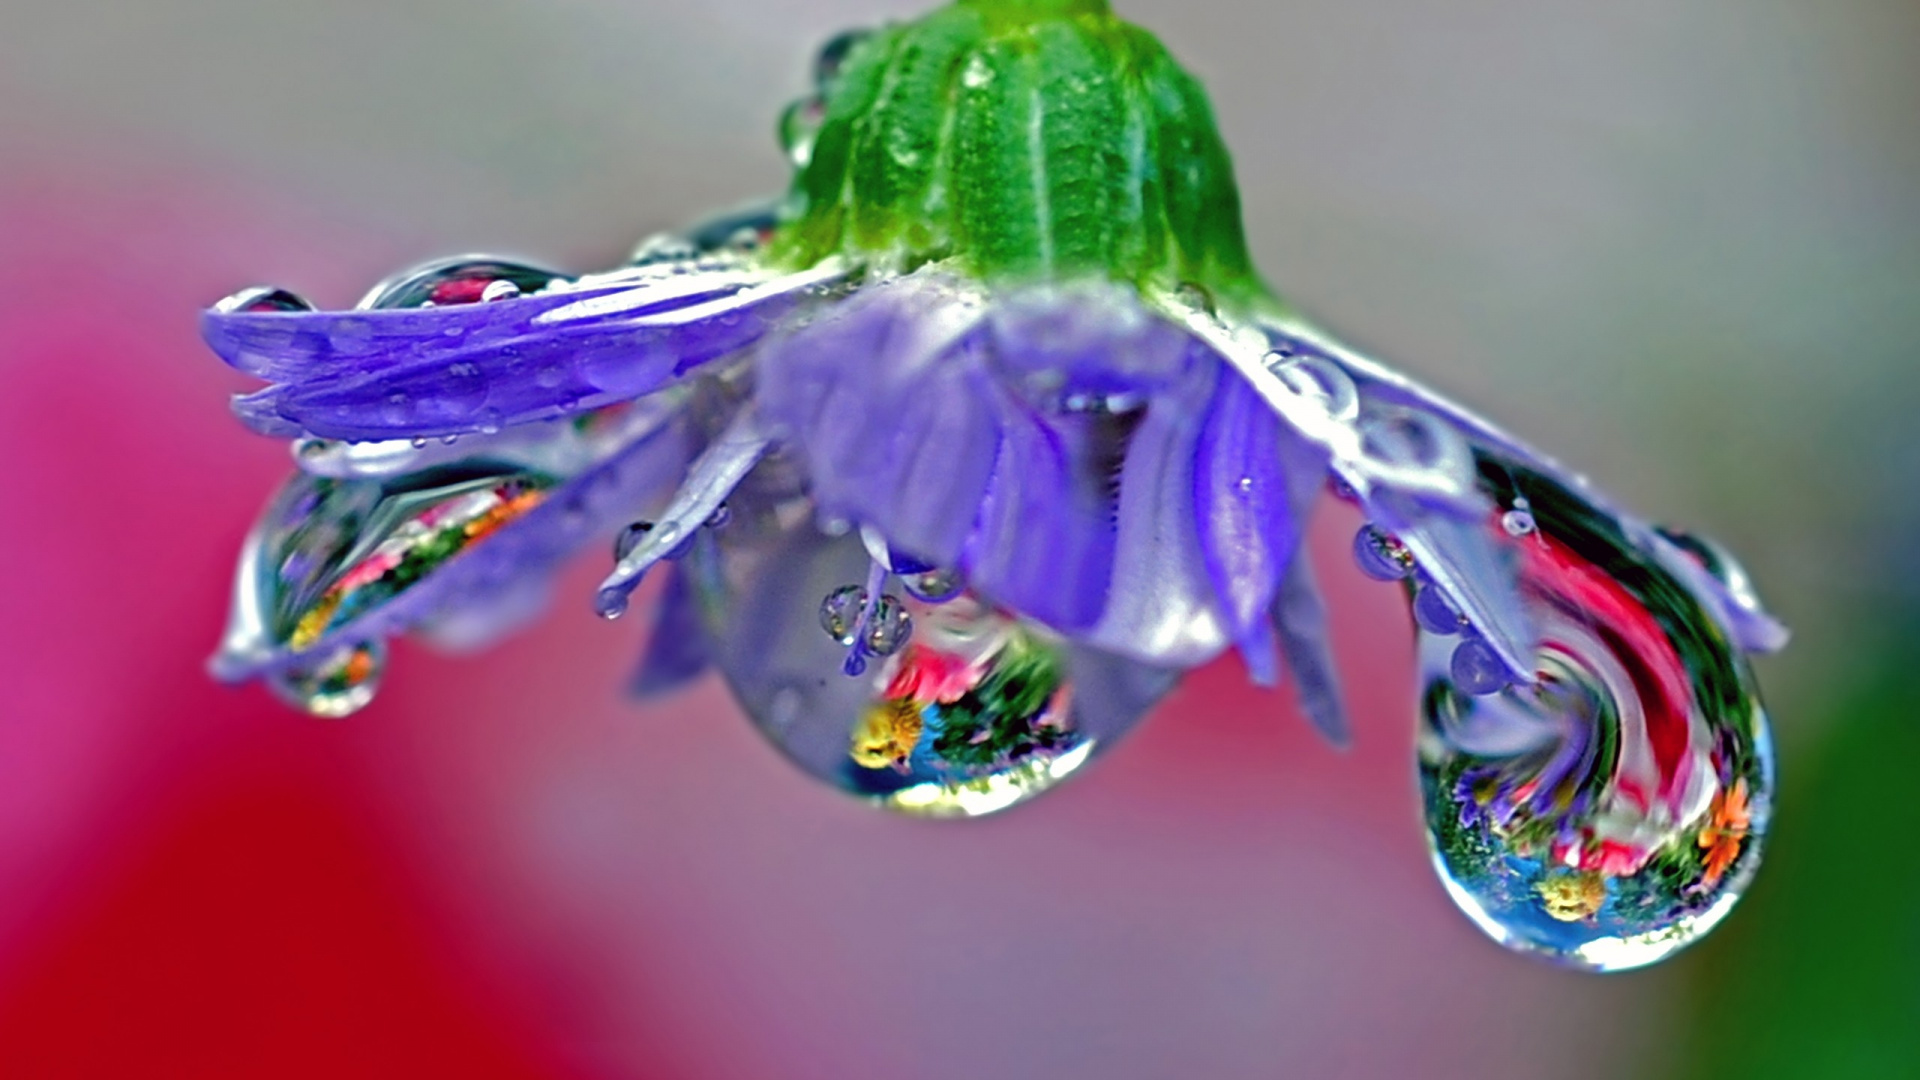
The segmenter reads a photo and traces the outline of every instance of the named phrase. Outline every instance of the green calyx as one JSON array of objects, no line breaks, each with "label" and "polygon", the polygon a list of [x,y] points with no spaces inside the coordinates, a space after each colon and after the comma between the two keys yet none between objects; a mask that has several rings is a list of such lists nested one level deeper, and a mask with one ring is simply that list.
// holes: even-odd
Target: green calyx
[{"label": "green calyx", "polygon": [[790,212],[773,240],[772,255],[793,265],[809,265],[839,253],[899,272],[943,260],[988,281],[1027,281],[1099,276],[1153,289],[1199,288],[1216,301],[1246,304],[1266,298],[1247,253],[1231,163],[1202,88],[1152,35],[1113,16],[1104,0],[960,0],[913,22],[885,27],[858,40],[823,68],[819,95],[790,109],[782,131],[797,167]]}]

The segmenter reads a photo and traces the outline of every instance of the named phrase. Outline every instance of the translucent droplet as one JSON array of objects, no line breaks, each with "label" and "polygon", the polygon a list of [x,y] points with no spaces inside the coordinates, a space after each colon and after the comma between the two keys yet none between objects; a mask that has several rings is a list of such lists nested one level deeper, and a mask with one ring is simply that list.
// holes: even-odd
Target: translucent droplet
[{"label": "translucent droplet", "polygon": [[466,361],[448,365],[434,395],[429,400],[450,418],[461,419],[471,416],[482,407],[488,396],[487,381],[477,365]]},{"label": "translucent droplet", "polygon": [[1483,492],[1503,506],[1523,497],[1536,526],[1529,541],[1515,546],[1524,600],[1539,637],[1533,683],[1511,683],[1482,642],[1423,630],[1420,766],[1429,840],[1449,894],[1482,929],[1503,945],[1566,965],[1596,970],[1623,970],[1659,961],[1702,936],[1729,912],[1753,876],[1770,813],[1773,774],[1770,735],[1747,665],[1713,615],[1615,520],[1563,487],[1510,461],[1482,473]]},{"label": "translucent droplet", "polygon": [[1456,688],[1469,695],[1483,696],[1495,693],[1507,687],[1510,681],[1506,667],[1493,647],[1480,638],[1469,638],[1455,647],[1448,665],[1449,673]]},{"label": "translucent droplet", "polygon": [[924,602],[937,603],[953,599],[965,588],[964,577],[955,569],[933,569],[921,573],[905,575],[901,581],[909,595]]},{"label": "translucent droplet", "polygon": [[1353,547],[1355,559],[1362,572],[1376,580],[1391,581],[1404,579],[1414,571],[1414,561],[1410,552],[1393,536],[1373,525],[1366,525],[1357,532]]},{"label": "translucent droplet", "polygon": [[857,585],[848,585],[837,589],[827,595],[822,602],[820,610],[820,624],[831,639],[843,646],[853,645],[859,618],[868,600],[868,594],[865,588]]},{"label": "translucent droplet", "polygon": [[212,307],[218,313],[252,312],[299,312],[315,310],[312,303],[304,298],[288,290],[275,287],[264,286],[245,289],[222,299]]},{"label": "translucent droplet", "polygon": [[406,423],[412,416],[412,404],[409,395],[403,392],[396,391],[388,396],[381,409],[382,418],[386,423],[397,426]]},{"label": "translucent droplet", "polygon": [[1466,626],[1465,620],[1441,591],[1428,583],[1419,588],[1412,603],[1413,613],[1420,628],[1430,633],[1441,635],[1452,635],[1460,633]]},{"label": "translucent droplet", "polygon": [[881,597],[869,619],[864,640],[864,648],[875,657],[892,656],[905,646],[912,634],[913,626],[911,615],[900,599],[890,594]]},{"label": "translucent droplet", "polygon": [[[861,647],[849,650],[867,594],[859,584],[873,564],[858,536],[822,537],[803,512],[744,516],[696,552],[688,568],[702,593],[720,669],[760,730],[803,770],[843,791],[900,812],[923,816],[972,816],[1008,807],[1051,787],[1128,729],[1172,685],[1172,674],[1073,646],[962,591],[942,603],[882,596]],[[874,631],[911,622],[911,638],[887,630],[890,640],[874,640]],[[856,676],[842,674],[851,656]]]},{"label": "translucent droplet", "polygon": [[848,58],[859,44],[871,36],[872,30],[854,29],[838,34],[823,45],[816,56],[814,68],[814,79],[817,87],[823,91],[828,90],[837,80],[845,65]]},{"label": "translucent droplet", "polygon": [[299,475],[279,495],[250,542],[259,577],[253,584],[266,647],[304,651],[325,644],[330,635],[352,632],[349,623],[386,605],[436,570],[538,506],[558,478],[531,470],[501,472],[498,465],[451,463],[394,477],[345,479]]},{"label": "translucent droplet", "polygon": [[630,606],[630,593],[625,590],[608,588],[600,590],[596,595],[594,601],[594,611],[601,617],[608,620],[617,620],[626,614]]},{"label": "translucent droplet", "polygon": [[638,521],[625,526],[616,537],[613,549],[613,556],[616,563],[624,561],[639,545],[653,528],[653,523],[648,521]]},{"label": "translucent droplet", "polygon": [[1529,535],[1535,531],[1536,524],[1532,514],[1528,510],[1518,508],[1505,512],[1501,518],[1502,529],[1509,535],[1516,538]]},{"label": "translucent droplet", "polygon": [[461,256],[429,262],[389,277],[370,290],[356,306],[361,309],[441,307],[503,300],[542,290],[560,276],[548,269],[503,259]]},{"label": "translucent droplet", "polygon": [[268,685],[280,699],[317,717],[339,719],[359,711],[373,700],[387,663],[387,647],[384,641],[377,640],[339,647],[322,658],[284,669],[269,676]]}]

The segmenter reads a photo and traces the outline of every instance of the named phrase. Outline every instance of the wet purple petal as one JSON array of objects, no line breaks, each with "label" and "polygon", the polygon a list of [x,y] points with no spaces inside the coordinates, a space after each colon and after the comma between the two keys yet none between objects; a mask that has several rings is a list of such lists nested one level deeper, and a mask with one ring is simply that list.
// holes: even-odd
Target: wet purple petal
[{"label": "wet purple petal", "polygon": [[873,525],[894,548],[934,565],[956,565],[985,491],[998,440],[991,403],[994,384],[985,371],[984,336],[973,332],[979,316],[978,297],[937,278],[916,276],[871,288],[797,332],[764,347],[758,362],[757,398],[766,421],[799,453],[812,479],[812,494],[826,514]]},{"label": "wet purple petal", "polygon": [[1289,563],[1273,605],[1273,618],[1279,644],[1290,671],[1301,708],[1315,728],[1334,745],[1344,747],[1350,743],[1350,727],[1330,643],[1325,604],[1315,582],[1307,553],[1301,548]]},{"label": "wet purple petal", "polygon": [[1194,512],[1196,450],[1202,439],[1214,386],[1223,369],[1200,342],[1189,343],[1195,357],[1180,382],[1167,385],[1151,398],[1129,439],[1120,475],[1115,550],[1105,609],[1088,642],[1115,653],[1163,664],[1196,666],[1224,649],[1230,637],[1216,598]]},{"label": "wet purple petal", "polygon": [[711,650],[698,608],[698,602],[685,569],[675,568],[666,581],[641,662],[629,684],[630,692],[637,697],[646,698],[661,696],[679,689],[700,676],[711,666]]},{"label": "wet purple petal", "polygon": [[548,419],[636,397],[672,384],[707,364],[755,343],[812,296],[811,289],[838,275],[831,268],[769,281],[737,270],[652,279],[610,290],[597,285],[553,294],[441,308],[339,312],[208,312],[203,322],[208,341],[232,363],[279,380],[276,385],[236,400],[235,409],[253,428],[272,434],[307,433],[356,441],[453,435]]},{"label": "wet purple petal", "polygon": [[1275,590],[1299,543],[1308,507],[1325,482],[1327,454],[1286,427],[1242,378],[1231,376],[1218,380],[1195,460],[1195,514],[1208,571],[1233,638],[1243,641],[1266,623]]}]

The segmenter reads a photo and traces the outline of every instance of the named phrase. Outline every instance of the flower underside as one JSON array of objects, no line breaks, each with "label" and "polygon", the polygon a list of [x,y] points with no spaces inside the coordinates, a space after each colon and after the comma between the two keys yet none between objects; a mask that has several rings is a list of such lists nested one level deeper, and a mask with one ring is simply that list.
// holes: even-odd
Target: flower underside
[{"label": "flower underside", "polygon": [[1573,965],[1606,970],[1651,962],[1697,937],[1724,915],[1756,868],[1773,778],[1767,728],[1743,655],[1785,642],[1736,563],[1708,542],[1641,523],[1529,446],[1305,323],[1266,293],[1248,260],[1230,164],[1200,87],[1152,37],[1093,0],[964,0],[916,21],[837,39],[822,52],[815,89],[781,123],[796,179],[786,199],[647,242],[625,268],[578,276],[484,256],[442,260],[389,279],[349,311],[319,311],[284,289],[247,289],[207,313],[204,334],[223,359],[269,384],[235,402],[250,427],[293,440],[298,469],[248,539],[216,675],[258,678],[318,715],[347,715],[372,699],[392,634],[415,632],[458,647],[486,643],[541,609],[554,569],[588,543],[614,534],[614,565],[593,602],[618,617],[645,575],[665,574],[635,691],[660,694],[715,666],[777,748],[813,775],[882,805],[925,816],[985,814],[1044,791],[1125,734],[1187,670],[1231,649],[1268,686],[1289,672],[1304,713],[1335,742],[1347,736],[1323,605],[1300,541],[1312,508],[1329,489],[1367,517],[1353,549],[1362,571],[1405,590],[1421,644],[1420,769],[1436,863],[1459,904],[1499,941]]}]

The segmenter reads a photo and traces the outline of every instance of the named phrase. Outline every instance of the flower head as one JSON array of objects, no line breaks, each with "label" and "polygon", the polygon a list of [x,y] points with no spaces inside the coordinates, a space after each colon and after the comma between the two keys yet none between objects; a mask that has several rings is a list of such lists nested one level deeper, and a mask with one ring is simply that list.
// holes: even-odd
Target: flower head
[{"label": "flower head", "polygon": [[[1651,778],[1682,812],[1696,792],[1687,752],[1749,701],[1738,653],[1785,640],[1730,559],[1636,520],[1509,435],[1308,325],[1265,288],[1249,260],[1230,160],[1200,86],[1149,33],[1116,19],[1103,0],[961,0],[917,20],[837,39],[823,51],[814,89],[781,122],[795,178],[785,199],[644,244],[629,266],[577,277],[492,257],[445,260],[389,279],[350,311],[318,311],[283,289],[246,290],[206,314],[205,338],[227,362],[269,383],[234,406],[256,431],[295,439],[298,471],[248,540],[217,675],[262,676],[316,712],[344,713],[372,696],[384,638],[408,630],[468,642],[499,633],[538,607],[553,568],[590,540],[626,525],[595,606],[618,617],[645,574],[671,573],[639,686],[660,691],[716,663],[755,721],[801,766],[843,787],[914,813],[975,813],[1007,806],[1063,777],[1147,711],[1183,671],[1237,648],[1258,681],[1275,683],[1284,659],[1308,716],[1334,740],[1347,730],[1318,594],[1300,542],[1311,508],[1329,487],[1369,518],[1355,551],[1369,574],[1406,583],[1417,621],[1448,674],[1438,702],[1515,698],[1514,708],[1457,708],[1442,740],[1500,764],[1501,791],[1524,790],[1582,817],[1550,828],[1574,836],[1615,774]],[[1618,639],[1557,632],[1604,623],[1627,629],[1626,660],[1594,654]],[[1525,808],[1503,793],[1487,811],[1502,822]]]}]

